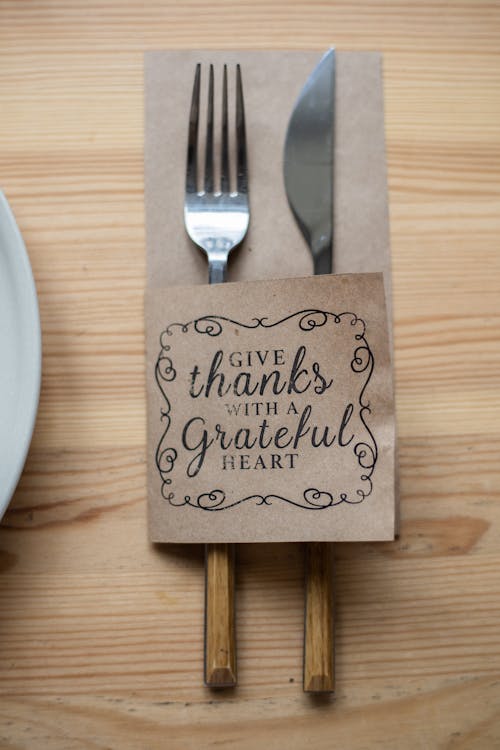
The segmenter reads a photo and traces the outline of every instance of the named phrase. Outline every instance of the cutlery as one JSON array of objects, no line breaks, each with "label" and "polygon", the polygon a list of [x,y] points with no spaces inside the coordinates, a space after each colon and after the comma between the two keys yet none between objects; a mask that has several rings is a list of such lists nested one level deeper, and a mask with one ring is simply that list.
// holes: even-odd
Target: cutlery
[{"label": "cutlery", "polygon": [[[290,207],[312,254],[315,274],[331,273],[333,249],[333,185],[335,78],[335,51],[332,47],[323,57],[308,79],[297,100],[288,125],[284,150],[284,182]],[[333,565],[332,544],[309,542],[306,546],[306,574],[303,688],[309,692],[332,692],[334,688],[334,631],[333,594]]]},{"label": "cutlery", "polygon": [[[198,143],[201,65],[197,64],[195,73],[189,122],[184,214],[185,226],[190,238],[207,255],[209,284],[225,282],[229,254],[245,237],[249,222],[248,184],[245,122],[242,83],[240,66],[236,65],[236,114],[235,137],[236,145],[235,164],[236,180],[233,186],[230,176],[227,65],[223,69],[221,140],[220,159],[220,185],[216,185],[214,163],[214,69],[212,64],[209,69],[203,188],[198,179]],[[234,545],[224,543],[206,544],[205,581],[205,654],[204,675],[205,683],[211,687],[228,687],[236,684],[236,653],[234,599],[235,576]]]}]

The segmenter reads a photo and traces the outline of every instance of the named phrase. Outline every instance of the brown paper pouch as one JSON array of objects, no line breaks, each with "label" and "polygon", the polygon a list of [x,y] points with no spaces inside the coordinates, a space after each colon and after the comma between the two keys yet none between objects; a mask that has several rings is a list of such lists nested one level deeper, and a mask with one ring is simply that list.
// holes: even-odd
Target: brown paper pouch
[{"label": "brown paper pouch", "polygon": [[[187,123],[195,64],[213,62],[217,72],[225,62],[230,66],[240,62],[243,74],[250,174],[251,225],[245,241],[229,260],[229,281],[305,276],[312,272],[311,257],[289,209],[283,186],[281,157],[288,118],[302,86],[321,56],[320,52],[286,51],[175,51],[147,53],[145,57],[145,185],[148,288],[205,283],[207,278],[206,259],[188,238],[183,225],[183,208]],[[381,63],[381,56],[377,53],[337,52],[335,165],[334,176],[334,269],[336,273],[383,271],[388,309],[391,316],[390,260]]]}]

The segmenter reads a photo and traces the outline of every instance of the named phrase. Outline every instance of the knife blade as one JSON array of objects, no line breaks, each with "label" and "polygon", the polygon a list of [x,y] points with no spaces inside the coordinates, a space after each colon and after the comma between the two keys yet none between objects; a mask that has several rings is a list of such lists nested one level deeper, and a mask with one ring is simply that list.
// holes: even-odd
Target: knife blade
[{"label": "knife blade", "polygon": [[286,134],[284,152],[284,178],[287,197],[292,211],[313,256],[315,274],[332,273],[333,216],[332,211],[333,195],[334,122],[335,88],[335,51],[332,47],[322,58],[304,85],[293,110]]},{"label": "knife blade", "polygon": [[[284,151],[284,182],[289,205],[312,254],[315,274],[331,273],[333,266],[333,191],[335,80],[335,51],[332,47],[322,58],[302,89],[292,113],[286,135]],[[304,655],[303,688],[307,692],[334,692],[334,674],[333,556],[331,543],[307,543],[306,548]]]}]

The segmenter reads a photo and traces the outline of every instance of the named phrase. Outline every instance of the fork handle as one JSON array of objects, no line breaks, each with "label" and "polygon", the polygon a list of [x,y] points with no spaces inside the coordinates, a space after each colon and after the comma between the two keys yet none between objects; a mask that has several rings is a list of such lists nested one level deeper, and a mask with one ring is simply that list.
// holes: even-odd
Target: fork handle
[{"label": "fork handle", "polygon": [[205,683],[209,688],[230,687],[236,685],[236,653],[234,603],[235,573],[235,551],[234,544],[218,543],[206,545],[205,577]]},{"label": "fork handle", "polygon": [[216,258],[211,260],[209,264],[209,284],[222,283],[226,281],[227,271],[227,257],[223,257],[221,258]]},{"label": "fork handle", "polygon": [[304,664],[303,689],[307,692],[333,692],[335,687],[334,666],[333,556],[332,543],[306,543],[305,590]]}]

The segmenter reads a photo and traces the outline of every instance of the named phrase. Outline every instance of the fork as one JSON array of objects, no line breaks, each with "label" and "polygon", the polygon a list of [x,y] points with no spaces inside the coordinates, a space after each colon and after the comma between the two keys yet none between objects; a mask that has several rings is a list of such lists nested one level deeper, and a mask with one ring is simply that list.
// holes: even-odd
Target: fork
[{"label": "fork", "polygon": [[227,65],[223,68],[222,121],[220,168],[220,190],[215,189],[214,170],[214,70],[210,64],[209,76],[204,181],[204,189],[200,192],[198,184],[198,137],[201,67],[199,63],[196,68],[190,115],[184,211],[185,225],[190,238],[207,254],[209,273],[209,283],[219,283],[225,281],[229,254],[245,237],[249,222],[248,185],[245,124],[241,72],[240,66],[236,65],[236,190],[230,190]]},{"label": "fork", "polygon": [[[244,108],[240,65],[236,65],[236,172],[235,189],[231,190],[229,143],[227,65],[223,69],[221,146],[220,155],[220,186],[216,186],[214,172],[214,67],[210,65],[209,72],[203,189],[200,189],[198,177],[198,133],[199,129],[201,64],[197,64],[195,73],[189,122],[184,217],[187,233],[195,244],[205,252],[208,260],[209,284],[225,282],[229,255],[245,236],[249,225],[248,178]],[[205,621],[204,676],[205,684],[210,687],[227,687],[236,685],[236,651],[234,607],[235,565],[234,545],[224,543],[206,544],[205,577]]]}]

